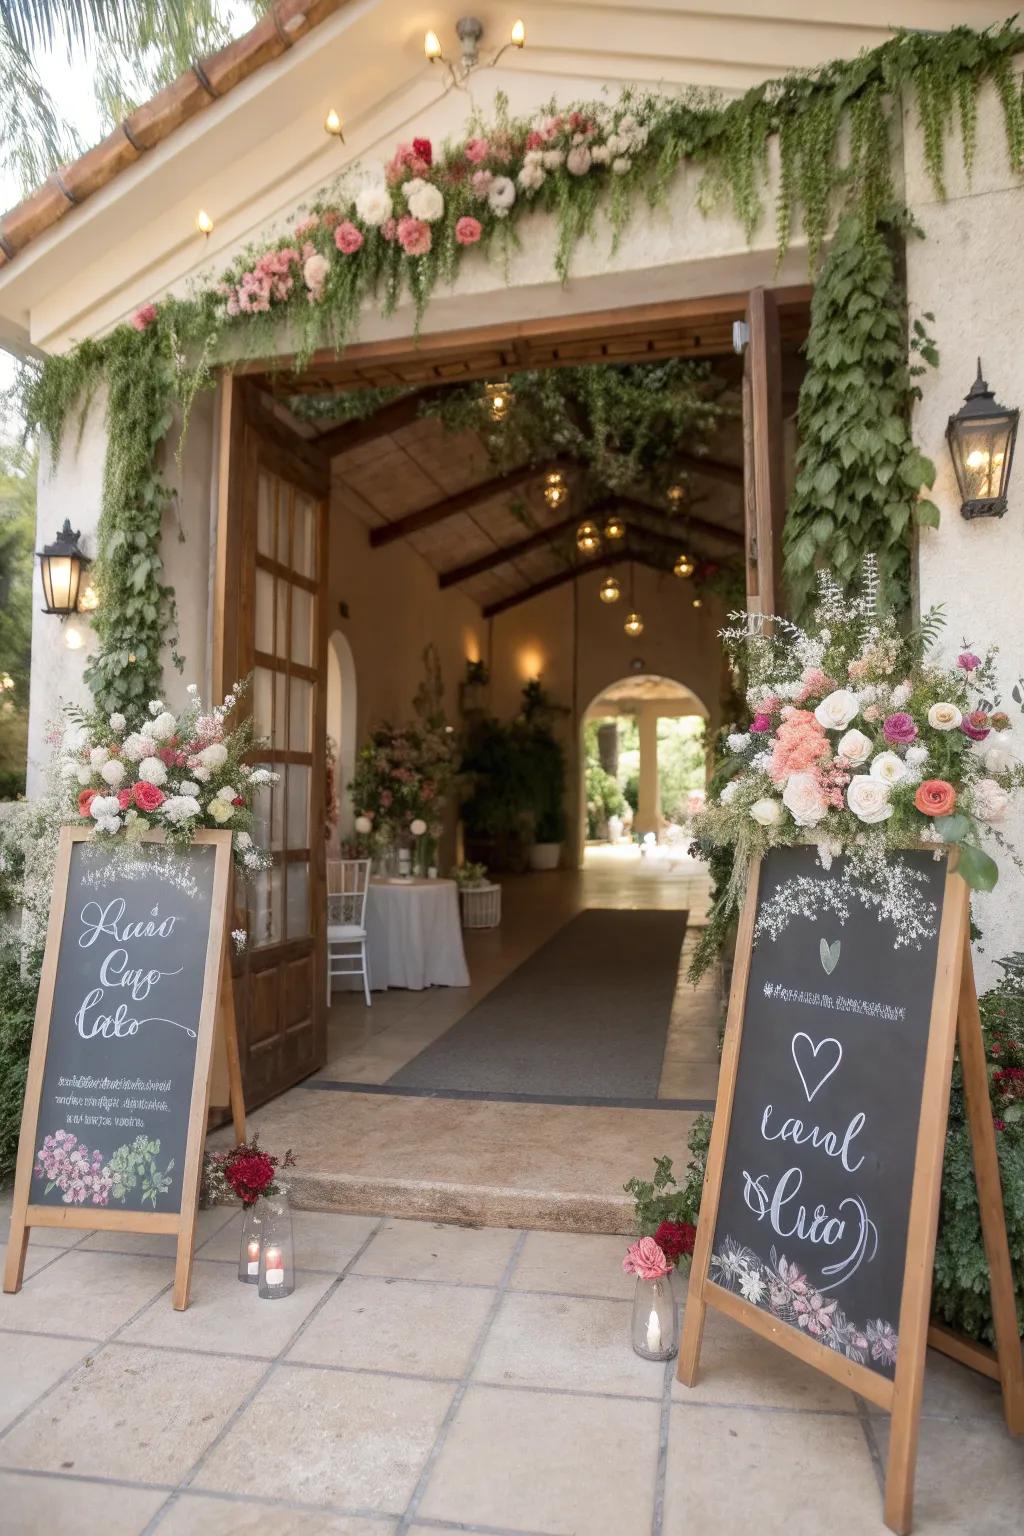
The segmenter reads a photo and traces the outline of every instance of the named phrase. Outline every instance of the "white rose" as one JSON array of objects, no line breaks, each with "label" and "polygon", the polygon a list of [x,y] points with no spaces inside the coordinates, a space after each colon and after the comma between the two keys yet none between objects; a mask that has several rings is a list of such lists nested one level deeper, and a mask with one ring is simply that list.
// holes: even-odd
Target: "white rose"
[{"label": "white rose", "polygon": [[950,731],[960,727],[962,720],[961,712],[953,703],[943,702],[937,702],[930,707],[927,718],[930,726],[934,729],[942,731]]},{"label": "white rose", "polygon": [[167,775],[166,765],[158,758],[154,756],[145,757],[139,764],[138,774],[139,780],[158,786],[162,785],[166,781]]},{"label": "white rose", "polygon": [[586,144],[579,144],[572,147],[569,151],[566,158],[566,167],[570,174],[579,177],[586,175],[591,166],[592,160],[591,153]]},{"label": "white rose", "polygon": [[543,162],[546,170],[555,170],[561,167],[565,160],[565,155],[563,151],[559,149],[554,149],[543,152]]},{"label": "white rose", "polygon": [[372,828],[372,822],[367,816],[360,816],[355,819],[354,827],[356,832],[361,835],[365,835],[369,834]]},{"label": "white rose", "polygon": [[628,156],[618,156],[612,161],[611,168],[613,173],[621,176],[626,174],[631,168],[632,162]]},{"label": "white rose", "polygon": [[235,787],[231,785],[226,785],[221,787],[217,793],[217,798],[230,803],[239,795]]},{"label": "white rose", "polygon": [[163,701],[159,699],[155,699],[149,703],[148,708],[150,716],[154,718],[161,714],[165,710],[165,705]]},{"label": "white rose", "polygon": [[807,771],[790,774],[781,799],[798,826],[815,826],[826,814],[828,806],[815,775]]},{"label": "white rose", "polygon": [[104,764],[101,770],[101,775],[105,782],[112,787],[116,788],[124,778],[125,772],[124,765],[116,759],[111,759]]},{"label": "white rose", "polygon": [[211,743],[198,754],[199,763],[208,769],[215,770],[223,766],[229,757],[226,747],[221,743]]},{"label": "white rose", "polygon": [[426,833],[427,827],[426,822],[419,818],[412,820],[410,827],[410,831],[413,836],[422,836]]},{"label": "white rose", "polygon": [[357,216],[369,227],[378,227],[385,223],[393,214],[392,199],[384,186],[371,186],[359,191],[355,203]]},{"label": "white rose", "polygon": [[882,751],[871,761],[869,772],[871,777],[887,785],[896,784],[906,776],[906,768],[904,763],[894,751]]},{"label": "white rose", "polygon": [[749,814],[760,826],[773,826],[778,824],[782,817],[782,806],[777,800],[766,797],[758,800],[749,807]]},{"label": "white rose", "polygon": [[985,749],[983,756],[984,766],[989,773],[1009,773],[1016,765],[1017,760],[1014,753],[1007,747],[997,742]]},{"label": "white rose", "polygon": [[862,774],[851,779],[846,795],[848,807],[858,819],[868,824],[875,824],[887,819],[891,816],[893,808],[889,802],[889,786],[880,779]]},{"label": "white rose", "polygon": [[819,703],[814,712],[815,718],[822,727],[828,730],[845,730],[858,712],[859,706],[856,695],[847,689],[838,689],[828,695]]},{"label": "white rose", "polygon": [[109,758],[109,751],[104,747],[95,747],[90,750],[89,757],[91,766],[94,770],[98,771]]},{"label": "white rose", "polygon": [[516,191],[514,182],[508,176],[498,176],[493,179],[488,190],[487,197],[488,203],[493,213],[498,217],[506,217],[509,210],[515,201]]},{"label": "white rose", "polygon": [[730,751],[734,753],[741,753],[749,747],[751,738],[748,733],[731,733],[726,740]]},{"label": "white rose", "polygon": [[125,716],[119,712],[115,712],[109,716],[109,724],[112,730],[119,734],[125,730],[127,722]]},{"label": "white rose", "polygon": [[431,223],[438,221],[444,214],[444,199],[440,189],[428,182],[422,180],[410,195],[409,188],[414,186],[413,182],[408,183],[405,189],[409,211],[413,216],[426,222]]},{"label": "white rose", "polygon": [[234,813],[234,807],[219,798],[215,798],[209,802],[207,809],[208,813],[217,824],[222,824],[231,819]]},{"label": "white rose", "polygon": [[992,778],[982,778],[973,786],[973,807],[976,815],[986,822],[997,822],[1004,817],[1010,798],[1009,793]]},{"label": "white rose", "polygon": [[156,741],[163,741],[175,733],[177,726],[176,718],[168,710],[158,716],[149,727],[149,733]]},{"label": "white rose", "polygon": [[852,766],[859,766],[867,760],[872,750],[872,742],[864,733],[856,729],[852,729],[847,731],[839,741],[837,747],[837,754]]}]

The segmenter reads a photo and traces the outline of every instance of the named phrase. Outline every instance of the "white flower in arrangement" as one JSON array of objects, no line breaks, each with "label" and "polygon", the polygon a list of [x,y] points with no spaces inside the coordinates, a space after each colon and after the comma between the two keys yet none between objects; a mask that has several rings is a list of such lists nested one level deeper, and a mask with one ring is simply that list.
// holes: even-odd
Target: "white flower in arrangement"
[{"label": "white flower in arrangement", "polygon": [[165,709],[165,705],[163,701],[159,699],[153,699],[148,706],[148,711],[151,717],[155,718],[161,714]]},{"label": "white flower in arrangement", "polygon": [[253,845],[251,836],[248,832],[242,831],[237,831],[234,836],[235,847],[243,851],[250,849]]},{"label": "white flower in arrangement", "polygon": [[566,157],[566,168],[570,174],[579,177],[585,176],[591,167],[592,159],[590,148],[584,143],[573,145]]},{"label": "white flower in arrangement", "polygon": [[546,179],[546,173],[542,164],[538,162],[527,162],[519,171],[517,179],[519,184],[522,189],[529,192],[539,189]]},{"label": "white flower in arrangement", "polygon": [[749,1302],[757,1304],[762,1301],[767,1292],[767,1286],[755,1270],[742,1269],[739,1280],[740,1290],[744,1298]]},{"label": "white flower in arrangement", "polygon": [[175,716],[168,711],[164,711],[154,719],[149,729],[151,736],[158,741],[165,740],[175,733],[177,726]]},{"label": "white flower in arrangement", "polygon": [[175,825],[192,818],[200,815],[201,808],[199,803],[195,796],[180,794],[170,796],[165,800],[160,808],[160,812],[165,819]]},{"label": "white flower in arrangement", "polygon": [[123,764],[118,759],[110,759],[101,767],[101,776],[108,785],[115,788],[122,782],[126,771]]},{"label": "white flower in arrangement", "polygon": [[167,777],[167,767],[157,756],[148,756],[139,763],[138,770],[138,776],[140,780],[158,786],[165,784]]},{"label": "white flower in arrangement", "polygon": [[216,797],[229,803],[233,802],[238,797],[238,793],[235,787],[229,784],[221,787],[217,792]]},{"label": "white flower in arrangement", "polygon": [[632,160],[627,156],[618,156],[612,161],[611,168],[613,173],[617,175],[625,175],[632,168]]},{"label": "white flower in arrangement", "polygon": [[110,727],[115,733],[120,734],[126,729],[127,722],[125,716],[119,712],[115,712],[109,716],[109,723]]},{"label": "white flower in arrangement", "polygon": [[367,816],[361,815],[355,819],[354,828],[357,834],[364,836],[369,834],[372,829],[372,822]]},{"label": "white flower in arrangement", "polygon": [[754,821],[763,826],[775,826],[782,820],[783,808],[779,801],[768,797],[763,797],[752,804],[749,809],[749,814]]},{"label": "white flower in arrangement", "polygon": [[60,765],[60,772],[61,776],[67,779],[78,779],[80,768],[78,763],[73,760],[68,760]]},{"label": "white flower in arrangement", "polygon": [[817,779],[814,774],[807,772],[798,772],[790,775],[781,799],[798,826],[816,826],[827,813],[828,806]]},{"label": "white flower in arrangement", "polygon": [[730,733],[727,739],[727,743],[730,751],[736,754],[744,752],[751,745],[751,736],[747,733]]},{"label": "white flower in arrangement", "polygon": [[906,777],[906,767],[903,761],[894,751],[883,751],[874,758],[870,764],[869,773],[871,777],[887,785],[891,785],[899,782]]},{"label": "white flower in arrangement", "polygon": [[444,214],[444,197],[436,186],[419,178],[415,178],[405,185],[404,190],[410,214],[417,218],[429,223],[437,222]]},{"label": "white flower in arrangement", "polygon": [[853,777],[848,785],[846,798],[849,808],[858,819],[867,824],[876,824],[889,818],[892,814],[893,808],[889,800],[889,787],[887,783],[870,775],[861,774]]},{"label": "white flower in arrangement", "polygon": [[133,732],[125,739],[122,750],[124,754],[130,761],[139,762],[144,758],[153,755],[156,749],[156,742],[151,736]]},{"label": "white flower in arrangement", "polygon": [[186,779],[181,781],[178,787],[178,793],[188,796],[198,796],[199,792],[199,785],[191,780]]},{"label": "white flower in arrangement", "polygon": [[487,195],[487,201],[493,213],[499,218],[506,217],[516,198],[515,184],[509,177],[502,175],[494,178],[490,185]]},{"label": "white flower in arrangement", "polygon": [[261,853],[254,849],[245,853],[244,858],[244,863],[247,868],[254,870],[258,870],[264,868],[264,859]]},{"label": "white flower in arrangement", "polygon": [[610,143],[591,145],[591,156],[593,164],[605,165],[609,163],[612,155]]},{"label": "white flower in arrangement", "polygon": [[264,768],[258,768],[252,772],[250,779],[251,784],[258,786],[267,785],[276,782],[279,776],[272,771]]},{"label": "white flower in arrangement", "polygon": [[357,215],[369,227],[377,228],[385,223],[393,215],[393,206],[391,196],[383,185],[373,185],[363,189],[358,193],[355,203]]},{"label": "white flower in arrangement", "polygon": [[318,296],[326,281],[330,268],[327,258],[318,252],[314,252],[305,261],[303,265],[303,278],[306,286],[314,296]]},{"label": "white flower in arrangement", "polygon": [[207,804],[207,813],[219,824],[225,824],[234,814],[235,809],[230,803],[216,797]]},{"label": "white flower in arrangement", "polygon": [[228,750],[221,742],[215,742],[202,749],[198,755],[198,760],[201,765],[211,770],[215,770],[223,766],[228,758]]},{"label": "white flower in arrangement", "polygon": [[855,728],[847,731],[840,739],[837,746],[837,755],[851,766],[859,766],[866,762],[872,751],[872,743],[869,737],[859,730]]},{"label": "white flower in arrangement", "polygon": [[565,153],[559,149],[554,149],[543,152],[543,162],[546,170],[550,171],[556,170],[562,166],[565,160]]},{"label": "white flower in arrangement", "polygon": [[115,834],[121,829],[122,823],[120,816],[112,814],[104,816],[97,821],[97,829],[102,832],[111,834]]},{"label": "white flower in arrangement", "polygon": [[108,759],[110,754],[107,748],[100,746],[91,748],[89,755],[90,764],[95,771],[98,771]]},{"label": "white flower in arrangement", "polygon": [[97,794],[92,799],[89,809],[89,814],[98,822],[108,817],[115,817],[119,815],[120,807],[119,802],[116,796],[105,796]]},{"label": "white flower in arrangement", "polygon": [[420,818],[416,818],[410,824],[410,831],[413,836],[419,837],[425,835],[427,830],[427,825],[425,821]]},{"label": "white flower in arrangement", "polygon": [[906,755],[905,762],[910,769],[916,770],[921,768],[928,759],[929,753],[925,746],[915,745],[908,748]]},{"label": "white flower in arrangement", "polygon": [[814,711],[815,718],[822,727],[828,730],[845,730],[859,711],[859,703],[856,695],[849,690],[839,689],[827,695],[819,704]]},{"label": "white flower in arrangement", "polygon": [[[200,784],[208,782],[211,776],[211,769],[201,763],[198,763],[191,769],[194,779],[198,780]],[[198,793],[198,786],[196,791]]]},{"label": "white flower in arrangement", "polygon": [[719,795],[719,802],[723,805],[727,805],[735,798],[741,787],[741,781],[734,779],[726,783],[723,787]]},{"label": "white flower in arrangement", "polygon": [[912,688],[909,682],[905,681],[896,686],[892,691],[891,702],[894,709],[901,709],[910,699],[912,692]]},{"label": "white flower in arrangement", "polygon": [[948,702],[936,702],[929,709],[927,719],[930,726],[934,729],[942,731],[949,731],[958,729],[962,721],[961,711],[953,704]]},{"label": "white flower in arrangement", "polygon": [[77,766],[75,770],[78,782],[83,787],[88,785],[92,777],[92,770],[84,765],[82,766]]},{"label": "white flower in arrangement", "polygon": [[1010,799],[1009,793],[993,779],[986,777],[977,781],[973,788],[973,805],[975,814],[983,820],[990,823],[1002,820],[1005,815]]},{"label": "white flower in arrangement", "polygon": [[235,947],[236,952],[240,954],[244,952],[248,939],[248,935],[246,929],[236,929],[231,931],[231,937]]},{"label": "white flower in arrangement", "polygon": [[987,747],[983,753],[983,762],[988,773],[1004,773],[1012,771],[1017,761],[1016,757],[1011,749],[998,742]]}]

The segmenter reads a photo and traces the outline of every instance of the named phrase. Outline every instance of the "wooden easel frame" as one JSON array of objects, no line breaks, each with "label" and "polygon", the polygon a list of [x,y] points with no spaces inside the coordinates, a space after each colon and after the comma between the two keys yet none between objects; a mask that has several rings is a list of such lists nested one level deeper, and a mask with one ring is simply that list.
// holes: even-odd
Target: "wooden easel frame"
[{"label": "wooden easel frame", "polygon": [[[245,1120],[228,948],[228,903],[232,870],[231,832],[203,830],[195,834],[194,843],[214,845],[215,856],[210,919],[179,1212],[112,1211],[100,1207],[46,1206],[29,1203],[43,1081],[73,846],[91,837],[88,828],[66,827],[61,830],[26,1085],[3,1284],[4,1292],[13,1293],[21,1289],[29,1235],[32,1227],[165,1233],[177,1236],[173,1307],[184,1311],[189,1300],[194,1240],[210,1094],[215,1036],[220,1033],[226,1058],[227,1085],[237,1137],[244,1140]],[[146,833],[143,842],[163,842],[163,832]]]},{"label": "wooden easel frame", "polygon": [[718,1092],[690,1278],[678,1370],[679,1382],[692,1387],[697,1375],[706,1309],[711,1306],[891,1413],[892,1423],[884,1502],[885,1524],[900,1536],[911,1530],[914,1481],[926,1350],[929,1342],[963,1360],[965,1349],[952,1347],[941,1330],[929,1330],[930,1299],[954,1047],[959,1044],[986,1256],[989,1264],[996,1341],[995,1374],[1001,1382],[1005,1420],[1010,1434],[1024,1434],[1024,1364],[1018,1332],[1007,1234],[969,937],[969,891],[961,877],[947,865],[911,1197],[899,1324],[899,1347],[894,1381],[842,1356],[710,1280],[709,1274],[740,1054],[760,878],[760,860],[753,863],[739,925]]}]

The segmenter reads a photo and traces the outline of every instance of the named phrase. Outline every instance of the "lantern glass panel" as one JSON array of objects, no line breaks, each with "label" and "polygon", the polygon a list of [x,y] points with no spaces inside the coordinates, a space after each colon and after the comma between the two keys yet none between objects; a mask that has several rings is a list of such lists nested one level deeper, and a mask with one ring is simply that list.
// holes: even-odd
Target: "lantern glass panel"
[{"label": "lantern glass panel", "polygon": [[1004,412],[996,416],[958,422],[957,427],[954,464],[963,501],[997,499],[1005,494],[1005,480],[1010,454],[1010,425]]}]

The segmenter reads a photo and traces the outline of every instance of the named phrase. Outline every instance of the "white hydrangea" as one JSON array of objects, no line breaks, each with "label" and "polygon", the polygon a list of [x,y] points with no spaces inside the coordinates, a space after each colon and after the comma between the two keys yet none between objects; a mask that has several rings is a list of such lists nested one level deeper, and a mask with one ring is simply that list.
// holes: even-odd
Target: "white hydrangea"
[{"label": "white hydrangea", "polygon": [[139,762],[144,758],[154,755],[156,748],[156,742],[151,736],[137,732],[132,732],[126,737],[122,749],[124,754],[130,761]]},{"label": "white hydrangea", "polygon": [[168,711],[164,711],[155,719],[149,729],[152,737],[158,741],[162,741],[174,734],[177,728],[175,716]]},{"label": "white hydrangea", "polygon": [[97,821],[97,827],[99,831],[111,834],[117,833],[121,829],[122,823],[119,815],[108,815],[101,818]]},{"label": "white hydrangea", "polygon": [[89,755],[90,764],[95,771],[98,771],[108,759],[110,755],[108,749],[101,746],[91,748]]},{"label": "white hydrangea", "polygon": [[528,163],[521,168],[517,179],[520,187],[527,191],[533,191],[539,189],[546,179],[546,174],[541,163]]},{"label": "white hydrangea", "polygon": [[905,760],[907,765],[912,769],[920,769],[928,759],[929,753],[926,747],[919,745],[915,745],[908,748]]},{"label": "white hydrangea", "polygon": [[101,776],[108,785],[115,788],[122,782],[126,771],[123,764],[118,759],[110,759],[101,767]]},{"label": "white hydrangea", "polygon": [[109,716],[109,724],[111,729],[118,734],[122,733],[126,728],[127,722],[125,716],[119,712],[115,712]]},{"label": "white hydrangea", "polygon": [[391,197],[385,187],[380,184],[363,188],[357,195],[355,204],[358,217],[369,227],[377,228],[385,223],[393,214],[393,206]]},{"label": "white hydrangea", "polygon": [[155,718],[161,714],[165,709],[165,705],[163,701],[159,699],[153,699],[148,706],[148,711],[151,717]]},{"label": "white hydrangea", "polygon": [[178,794],[168,797],[159,809],[164,818],[175,825],[189,819],[200,815],[201,809],[198,801],[194,796]]},{"label": "white hydrangea", "polygon": [[215,770],[223,766],[228,758],[227,748],[221,743],[215,742],[204,748],[198,755],[199,764],[208,769]]},{"label": "white hydrangea", "polygon": [[413,178],[403,188],[410,214],[426,223],[433,223],[442,218],[444,211],[444,198],[439,189],[431,183],[419,178]]},{"label": "white hydrangea", "polygon": [[211,774],[211,769],[202,763],[197,763],[191,770],[194,779],[198,781],[200,785],[209,781]]},{"label": "white hydrangea", "polygon": [[92,799],[89,810],[90,815],[98,822],[107,817],[118,817],[120,809],[119,801],[116,796],[105,796],[97,794]]},{"label": "white hydrangea", "polygon": [[84,787],[88,785],[92,777],[92,773],[91,769],[85,766],[78,766],[76,770],[77,779],[79,784]]},{"label": "white hydrangea", "polygon": [[164,784],[167,778],[167,767],[157,756],[148,756],[139,763],[138,774],[140,781],[147,782],[156,786]]},{"label": "white hydrangea", "polygon": [[182,780],[178,787],[178,793],[187,796],[198,796],[199,792],[199,785],[191,780]]},{"label": "white hydrangea", "polygon": [[912,692],[912,687],[908,681],[904,681],[896,686],[892,692],[892,705],[894,709],[901,709],[910,699]]},{"label": "white hydrangea", "polygon": [[751,739],[748,733],[730,733],[727,739],[727,743],[730,751],[737,754],[745,751],[751,745]]},{"label": "white hydrangea", "polygon": [[225,785],[220,788],[217,793],[217,798],[230,803],[239,796],[235,787],[231,785]]}]

